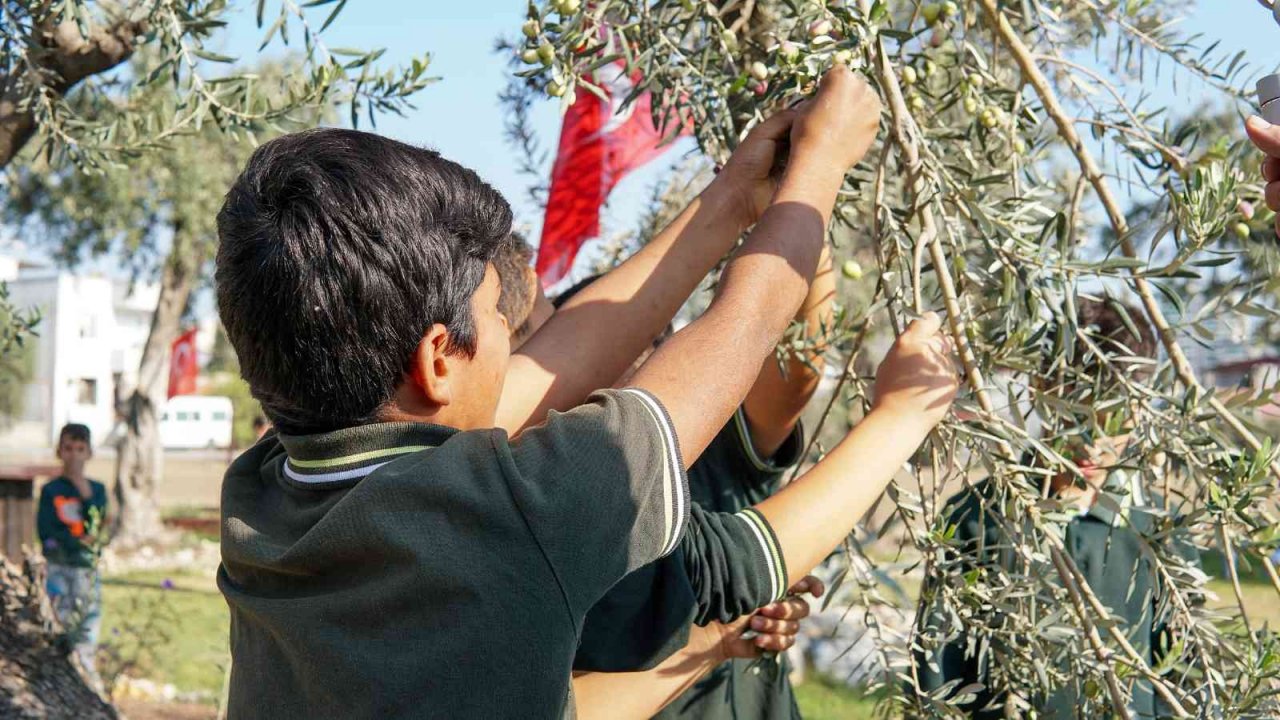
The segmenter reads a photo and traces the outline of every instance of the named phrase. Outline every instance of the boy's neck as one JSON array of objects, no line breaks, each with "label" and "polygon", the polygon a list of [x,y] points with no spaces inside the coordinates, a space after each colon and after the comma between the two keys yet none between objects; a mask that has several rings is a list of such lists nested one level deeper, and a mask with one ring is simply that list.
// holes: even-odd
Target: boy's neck
[{"label": "boy's neck", "polygon": [[62,474],[63,476],[77,486],[86,486],[88,482],[86,475],[83,469],[76,471],[64,467]]}]

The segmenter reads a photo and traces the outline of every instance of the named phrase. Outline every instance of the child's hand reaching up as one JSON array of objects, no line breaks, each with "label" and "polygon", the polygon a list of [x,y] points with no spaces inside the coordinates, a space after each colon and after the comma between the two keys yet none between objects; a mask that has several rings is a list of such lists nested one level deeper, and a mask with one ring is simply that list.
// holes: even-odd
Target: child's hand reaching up
[{"label": "child's hand reaching up", "polygon": [[896,416],[905,423],[913,419],[925,422],[930,429],[943,419],[953,400],[958,389],[958,378],[950,339],[941,329],[941,320],[937,314],[930,312],[912,323],[894,344],[878,369],[874,391],[873,410]]}]

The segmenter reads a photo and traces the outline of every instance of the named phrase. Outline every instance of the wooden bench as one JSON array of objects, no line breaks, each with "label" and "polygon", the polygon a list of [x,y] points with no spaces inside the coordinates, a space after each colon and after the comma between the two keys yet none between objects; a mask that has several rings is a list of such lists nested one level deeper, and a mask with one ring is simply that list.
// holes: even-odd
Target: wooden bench
[{"label": "wooden bench", "polygon": [[56,476],[60,471],[60,466],[0,466],[0,554],[13,562],[22,562],[22,545],[34,545],[36,541],[36,510],[34,493],[37,479]]}]

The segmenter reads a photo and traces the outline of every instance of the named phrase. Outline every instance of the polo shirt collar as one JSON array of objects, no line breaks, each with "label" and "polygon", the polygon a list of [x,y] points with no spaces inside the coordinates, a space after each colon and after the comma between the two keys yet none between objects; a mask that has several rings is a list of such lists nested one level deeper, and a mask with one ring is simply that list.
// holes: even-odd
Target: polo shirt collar
[{"label": "polo shirt collar", "polygon": [[1122,469],[1109,472],[1097,497],[1087,510],[1081,513],[1081,517],[1090,517],[1113,527],[1118,526],[1129,517],[1131,509],[1145,507],[1147,503],[1142,486],[1140,473]]},{"label": "polo shirt collar", "polygon": [[279,435],[279,439],[288,456],[283,465],[283,473],[291,481],[305,485],[325,485],[353,483],[398,458],[438,446],[458,431],[444,426],[406,422],[371,424],[311,435]]}]

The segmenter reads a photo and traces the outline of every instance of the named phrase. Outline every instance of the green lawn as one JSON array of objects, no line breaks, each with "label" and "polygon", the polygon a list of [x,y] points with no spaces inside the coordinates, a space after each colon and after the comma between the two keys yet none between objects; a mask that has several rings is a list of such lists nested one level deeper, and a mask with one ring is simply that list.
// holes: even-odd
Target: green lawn
[{"label": "green lawn", "polygon": [[[229,655],[228,646],[229,622],[226,604],[208,576],[137,573],[106,578],[103,585],[103,616],[99,665],[105,677],[122,668],[131,676],[148,678],[159,683],[171,683],[181,691],[202,693],[214,701],[220,692]],[[167,579],[172,587],[164,587]]]},{"label": "green lawn", "polygon": [[[212,703],[220,691],[227,661],[228,618],[225,603],[210,579],[204,576],[134,573],[129,575],[107,578],[104,582],[104,611],[100,661],[106,674],[122,660],[131,663],[129,674],[175,685],[181,691],[199,691]],[[805,717],[811,720],[858,720],[871,717],[875,700],[817,674],[810,674],[808,681],[796,688],[798,700]],[[166,578],[172,585],[171,589],[163,587]]]},{"label": "green lawn", "polygon": [[[226,607],[211,578],[206,575],[184,574],[136,573],[104,579],[104,609],[99,667],[107,678],[122,668],[130,675],[175,685],[180,691],[200,693],[209,703],[214,701],[220,692],[228,659],[227,643],[229,624]],[[812,672],[806,682],[795,689],[803,715],[811,720],[857,720],[871,718],[876,699]],[[1280,630],[1280,604],[1271,585],[1263,578],[1252,572],[1241,579],[1247,606],[1255,626],[1265,623]],[[1216,579],[1209,584],[1223,607],[1234,607],[1234,596],[1228,581]],[[1213,558],[1206,558],[1206,570],[1215,571]]]},{"label": "green lawn", "polygon": [[795,687],[796,698],[805,720],[863,720],[872,718],[877,698],[865,694],[826,677],[810,672],[805,683]]}]

